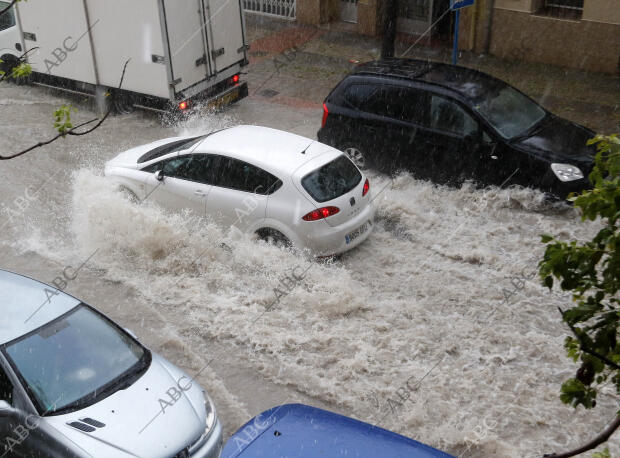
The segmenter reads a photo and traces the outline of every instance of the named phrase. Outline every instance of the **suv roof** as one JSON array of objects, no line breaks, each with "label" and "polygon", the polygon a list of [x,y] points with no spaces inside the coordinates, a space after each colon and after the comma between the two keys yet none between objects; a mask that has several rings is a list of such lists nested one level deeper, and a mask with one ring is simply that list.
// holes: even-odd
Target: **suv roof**
[{"label": "suv roof", "polygon": [[0,312],[3,317],[0,321],[0,345],[7,343],[32,331],[66,313],[78,305],[81,302],[53,287],[27,277],[0,269]]},{"label": "suv roof", "polygon": [[464,67],[435,62],[411,59],[393,58],[387,58],[358,65],[351,74],[358,76],[364,75],[385,77],[413,81],[419,81],[439,86],[456,92],[467,99],[476,100],[480,98],[486,93],[496,91],[507,86],[505,82],[479,71]]}]

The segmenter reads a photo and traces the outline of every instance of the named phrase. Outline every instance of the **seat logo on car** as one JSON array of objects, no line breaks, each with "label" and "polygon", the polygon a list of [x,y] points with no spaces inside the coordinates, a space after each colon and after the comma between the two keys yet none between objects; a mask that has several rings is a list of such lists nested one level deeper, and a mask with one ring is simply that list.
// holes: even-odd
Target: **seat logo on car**
[{"label": "seat logo on car", "polygon": [[351,197],[350,201],[350,205],[353,206],[354,206],[356,202],[354,197]]}]

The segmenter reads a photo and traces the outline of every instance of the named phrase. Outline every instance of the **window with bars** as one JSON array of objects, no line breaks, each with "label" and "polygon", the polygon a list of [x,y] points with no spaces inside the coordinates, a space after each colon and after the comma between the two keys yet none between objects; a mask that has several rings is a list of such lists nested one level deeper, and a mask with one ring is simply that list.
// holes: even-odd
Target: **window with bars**
[{"label": "window with bars", "polygon": [[576,20],[581,19],[583,11],[584,0],[544,0],[542,9],[540,13],[549,16],[565,19],[571,19]]}]

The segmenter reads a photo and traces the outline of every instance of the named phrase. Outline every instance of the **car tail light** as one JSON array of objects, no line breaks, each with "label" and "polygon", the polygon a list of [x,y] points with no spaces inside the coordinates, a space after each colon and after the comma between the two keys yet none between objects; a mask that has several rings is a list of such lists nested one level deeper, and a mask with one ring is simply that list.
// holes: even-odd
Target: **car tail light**
[{"label": "car tail light", "polygon": [[188,109],[189,107],[189,102],[187,101],[181,101],[178,106],[181,111],[184,111]]},{"label": "car tail light", "polygon": [[341,210],[337,207],[329,206],[327,207],[323,207],[312,211],[305,215],[302,219],[306,221],[314,221],[322,219],[336,214]]},{"label": "car tail light", "polygon": [[325,126],[329,112],[328,113],[328,109],[325,103],[323,105],[324,112],[323,110],[322,125],[322,127],[326,127]]},{"label": "car tail light", "polygon": [[362,196],[364,196],[369,192],[370,186],[369,181],[367,178],[363,186],[363,188]]},{"label": "car tail light", "polygon": [[237,74],[236,73],[233,77],[232,75],[231,81],[233,84],[237,84],[239,82],[240,78],[241,77]]}]

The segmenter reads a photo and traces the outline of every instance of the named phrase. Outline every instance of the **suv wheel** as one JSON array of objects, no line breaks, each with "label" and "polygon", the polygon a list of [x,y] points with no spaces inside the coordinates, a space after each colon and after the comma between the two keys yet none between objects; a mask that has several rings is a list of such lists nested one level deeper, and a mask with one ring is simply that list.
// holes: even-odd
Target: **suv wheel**
[{"label": "suv wheel", "polygon": [[342,150],[349,158],[359,169],[363,171],[369,169],[371,166],[371,162],[369,156],[360,148],[356,145],[347,143],[342,149]]}]

